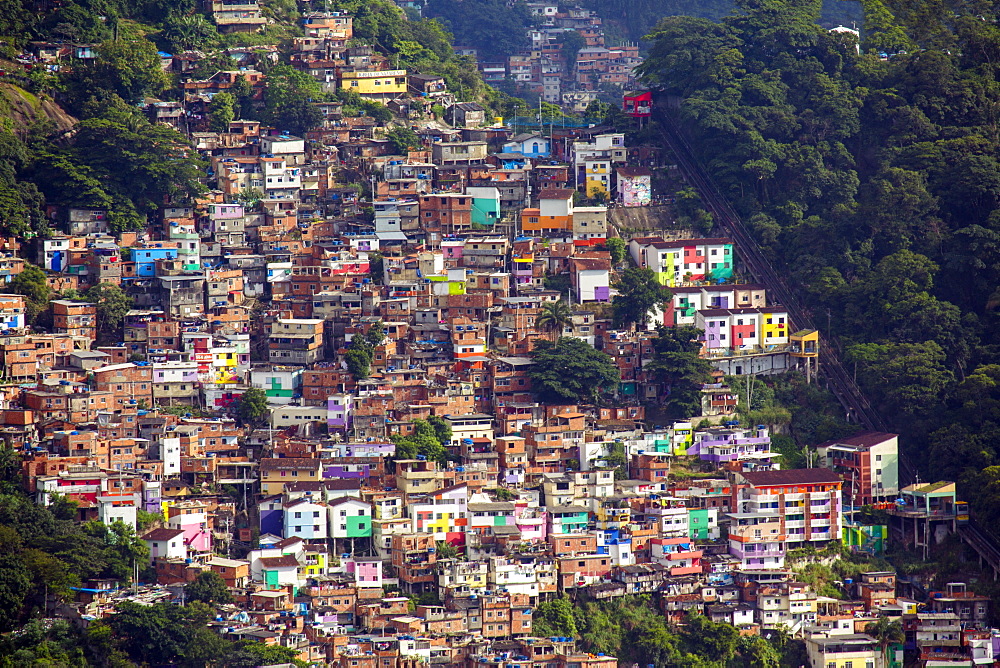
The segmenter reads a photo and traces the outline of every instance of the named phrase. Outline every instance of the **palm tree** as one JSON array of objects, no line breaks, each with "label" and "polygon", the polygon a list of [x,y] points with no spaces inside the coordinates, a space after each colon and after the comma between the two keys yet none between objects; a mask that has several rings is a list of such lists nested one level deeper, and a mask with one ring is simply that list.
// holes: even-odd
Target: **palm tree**
[{"label": "palm tree", "polygon": [[541,312],[536,319],[536,324],[548,331],[556,333],[554,339],[558,337],[566,326],[572,323],[572,309],[564,300],[560,300],[543,304],[541,308]]},{"label": "palm tree", "polygon": [[868,623],[865,627],[865,633],[871,636],[877,640],[884,658],[888,659],[887,653],[891,644],[902,644],[905,640],[905,636],[900,620],[891,620],[887,617],[881,616],[876,621]]}]

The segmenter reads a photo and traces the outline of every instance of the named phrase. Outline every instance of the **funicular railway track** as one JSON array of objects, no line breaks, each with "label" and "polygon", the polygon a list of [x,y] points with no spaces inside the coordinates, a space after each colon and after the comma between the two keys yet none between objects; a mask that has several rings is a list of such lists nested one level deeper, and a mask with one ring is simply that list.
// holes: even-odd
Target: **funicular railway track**
[{"label": "funicular railway track", "polygon": [[[706,208],[712,213],[715,221],[732,239],[738,250],[738,257],[757,281],[765,286],[771,302],[780,304],[787,309],[791,322],[798,328],[817,329],[811,312],[801,302],[780,273],[776,271],[747,230],[741,218],[723,196],[706,171],[698,162],[690,145],[668,114],[658,107],[654,107],[654,115],[664,141],[676,158],[678,168],[689,184],[698,191]],[[819,355],[819,368],[830,388],[846,411],[848,418],[872,430],[888,431],[886,423],[863,394],[844,367],[837,353],[837,344],[822,331]],[[916,470],[908,459],[900,455],[900,472],[901,484],[908,484],[916,480]]]},{"label": "funicular railway track", "polygon": [[[791,321],[796,327],[817,330],[812,314],[801,302],[780,273],[776,271],[747,230],[741,218],[722,195],[708,173],[697,160],[689,143],[672,119],[661,107],[654,106],[654,116],[665,144],[670,148],[676,159],[678,168],[689,184],[698,191],[704,204],[713,215],[716,222],[732,239],[737,248],[738,256],[755,279],[766,288],[770,301],[778,303],[786,308]],[[819,370],[846,412],[848,418],[872,430],[888,431],[887,425],[860,390],[841,362],[836,341],[830,339],[827,332],[820,332]],[[1000,537],[990,530],[979,526],[973,518],[956,524],[957,533],[965,544],[978,555],[981,564],[990,567],[996,579],[1000,578]],[[916,469],[908,457],[899,453],[899,481],[900,487],[919,481]]]}]

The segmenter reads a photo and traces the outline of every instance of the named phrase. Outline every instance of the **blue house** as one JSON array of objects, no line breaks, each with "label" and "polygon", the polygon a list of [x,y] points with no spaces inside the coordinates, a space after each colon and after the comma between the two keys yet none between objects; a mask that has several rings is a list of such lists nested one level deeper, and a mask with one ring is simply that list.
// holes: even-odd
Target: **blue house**
[{"label": "blue house", "polygon": [[155,276],[155,264],[156,260],[167,259],[175,259],[178,255],[178,249],[175,247],[149,247],[145,248],[136,248],[132,250],[132,258],[136,265],[136,273],[138,276],[149,277]]},{"label": "blue house", "polygon": [[527,157],[536,158],[548,157],[551,152],[551,139],[536,133],[524,133],[513,138],[503,145],[503,153],[518,153]]}]

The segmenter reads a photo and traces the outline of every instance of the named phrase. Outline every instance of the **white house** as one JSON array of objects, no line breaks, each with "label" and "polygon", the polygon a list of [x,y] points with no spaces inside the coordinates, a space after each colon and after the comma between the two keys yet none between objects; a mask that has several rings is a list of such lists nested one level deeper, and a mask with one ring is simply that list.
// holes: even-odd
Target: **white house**
[{"label": "white house", "polygon": [[160,458],[163,463],[163,476],[167,478],[180,475],[180,458],[181,446],[179,437],[162,438],[159,443],[160,453]]},{"label": "white house", "polygon": [[183,539],[184,531],[179,529],[157,528],[146,533],[140,538],[149,546],[151,563],[158,558],[172,559],[177,558],[183,559],[187,557],[187,547]]},{"label": "white house", "polygon": [[330,536],[336,539],[371,538],[372,532],[373,508],[371,504],[352,497],[345,496],[331,502],[329,506]]}]

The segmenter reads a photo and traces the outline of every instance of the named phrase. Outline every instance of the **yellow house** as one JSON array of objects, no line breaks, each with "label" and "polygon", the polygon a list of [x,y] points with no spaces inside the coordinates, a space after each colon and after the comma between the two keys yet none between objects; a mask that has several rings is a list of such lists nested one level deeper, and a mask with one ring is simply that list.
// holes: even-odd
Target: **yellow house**
[{"label": "yellow house", "polygon": [[762,343],[766,345],[787,343],[790,330],[788,313],[779,308],[767,308],[761,310],[761,317],[763,321],[762,328],[763,338]]},{"label": "yellow house", "polygon": [[602,158],[585,160],[585,177],[586,195],[590,197],[600,196],[601,197],[606,197],[610,189],[611,160]]},{"label": "yellow house", "polygon": [[385,71],[341,71],[340,76],[340,88],[357,92],[362,98],[378,101],[389,100],[407,92],[407,70],[387,70]]},{"label": "yellow house", "polygon": [[302,573],[308,576],[321,576],[327,574],[328,556],[325,552],[321,552],[317,550],[307,550],[305,553],[305,564],[302,568]]},{"label": "yellow house", "polygon": [[262,493],[267,496],[284,493],[285,484],[297,482],[313,482],[321,480],[321,463],[319,459],[305,458],[264,458],[260,460],[261,487]]}]

